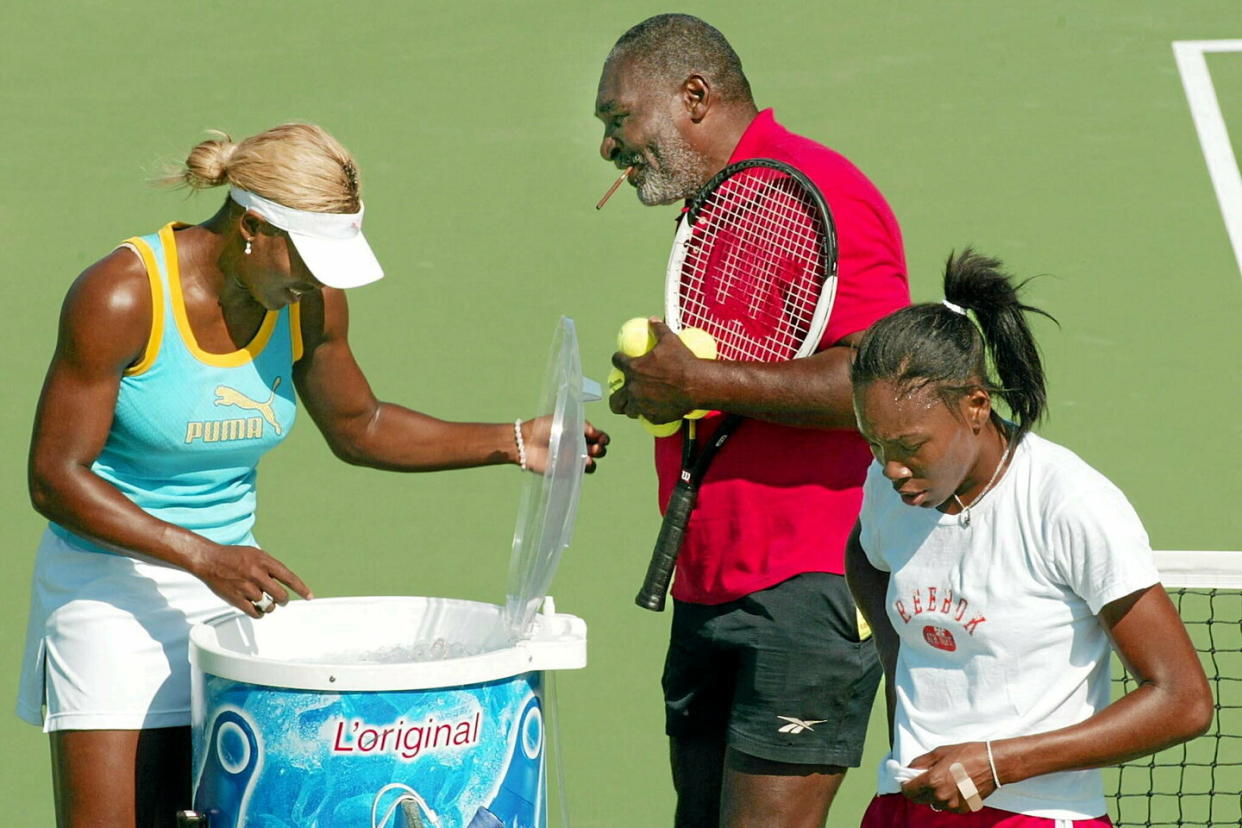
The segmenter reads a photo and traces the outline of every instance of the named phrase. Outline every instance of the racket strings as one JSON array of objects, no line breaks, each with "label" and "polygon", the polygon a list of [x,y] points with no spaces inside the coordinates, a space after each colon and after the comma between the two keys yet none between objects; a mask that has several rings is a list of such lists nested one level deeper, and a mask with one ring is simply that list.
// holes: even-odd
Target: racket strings
[{"label": "racket strings", "polygon": [[825,230],[817,209],[809,202],[797,181],[773,170],[752,170],[728,179],[710,196],[699,211],[682,269],[681,325],[701,327],[716,338],[721,358],[776,362],[793,358],[807,337],[827,269],[822,242]]}]

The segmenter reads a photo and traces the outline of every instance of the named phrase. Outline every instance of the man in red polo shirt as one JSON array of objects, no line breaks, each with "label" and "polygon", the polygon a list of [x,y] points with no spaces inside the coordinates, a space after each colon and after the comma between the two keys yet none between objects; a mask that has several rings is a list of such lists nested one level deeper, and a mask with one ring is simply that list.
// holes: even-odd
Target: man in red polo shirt
[{"label": "man in red polo shirt", "polygon": [[[819,186],[833,214],[839,239],[839,276],[835,302],[818,354],[778,365],[697,360],[665,326],[654,322],[658,345],[643,357],[613,356],[628,380],[609,400],[613,411],[665,423],[698,408],[716,411],[701,423],[698,440],[707,441],[724,411],[748,416],[713,462],[700,491],[676,568],[671,639],[663,680],[673,776],[678,797],[676,826],[822,826],[847,767],[859,765],[869,713],[880,673],[871,641],[861,639],[853,603],[842,576],[845,541],[858,515],[870,452],[855,427],[848,372],[853,346],[868,324],[910,302],[899,226],[881,193],[847,158],[781,127],[770,110],[758,111],[736,53],[716,29],[689,15],[659,15],[630,28],[609,53],[599,85],[595,114],[605,124],[601,156],[624,170],[643,204],[673,204],[692,196],[727,163],[754,157],[778,158],[802,170]],[[655,440],[660,504],[666,503],[680,470],[681,434]]]}]

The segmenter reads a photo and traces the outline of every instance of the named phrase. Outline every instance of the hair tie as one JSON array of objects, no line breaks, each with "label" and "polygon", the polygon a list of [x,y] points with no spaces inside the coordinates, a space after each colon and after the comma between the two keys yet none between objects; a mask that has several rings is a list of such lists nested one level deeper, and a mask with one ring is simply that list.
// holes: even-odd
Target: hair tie
[{"label": "hair tie", "polygon": [[988,339],[978,319],[978,313],[945,299],[941,303],[951,311],[966,318],[975,330],[979,337],[982,344],[984,355],[986,376],[982,378],[987,382],[989,377],[997,375],[991,349],[988,344]]}]

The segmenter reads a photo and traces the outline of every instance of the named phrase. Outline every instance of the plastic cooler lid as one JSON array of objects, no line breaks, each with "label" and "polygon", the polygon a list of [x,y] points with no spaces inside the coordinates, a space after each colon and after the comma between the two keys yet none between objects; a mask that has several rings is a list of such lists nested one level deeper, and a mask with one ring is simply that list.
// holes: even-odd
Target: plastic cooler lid
[{"label": "plastic cooler lid", "polygon": [[546,470],[541,474],[526,473],[520,500],[509,569],[505,620],[514,638],[525,638],[547,593],[564,549],[569,545],[575,521],[586,457],[584,402],[601,399],[599,384],[582,376],[578,342],[573,320],[562,316],[555,331],[541,394],[535,409],[536,416],[549,418],[551,427]]}]

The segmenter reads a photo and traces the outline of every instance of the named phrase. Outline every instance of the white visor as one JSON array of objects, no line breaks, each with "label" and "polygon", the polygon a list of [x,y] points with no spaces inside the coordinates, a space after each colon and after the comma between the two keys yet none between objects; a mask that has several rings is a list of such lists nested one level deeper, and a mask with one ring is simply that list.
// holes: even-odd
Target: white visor
[{"label": "white visor", "polygon": [[382,278],[383,272],[361,229],[364,208],[361,204],[358,213],[324,213],[293,209],[237,187],[230,187],[230,198],[244,208],[253,211],[274,226],[287,232],[304,262],[317,280],[330,287],[343,289],[364,285]]}]

